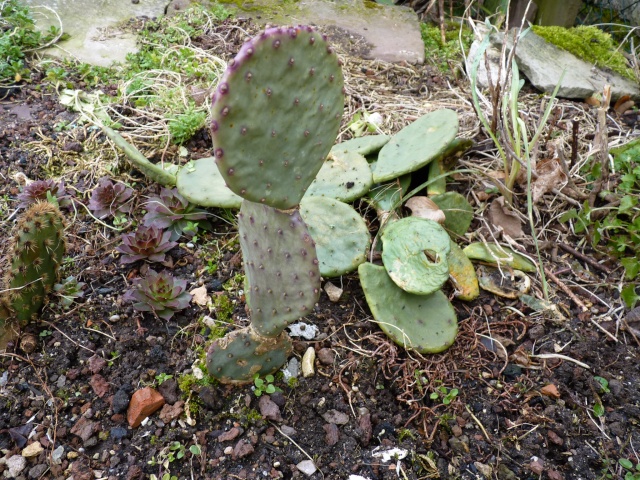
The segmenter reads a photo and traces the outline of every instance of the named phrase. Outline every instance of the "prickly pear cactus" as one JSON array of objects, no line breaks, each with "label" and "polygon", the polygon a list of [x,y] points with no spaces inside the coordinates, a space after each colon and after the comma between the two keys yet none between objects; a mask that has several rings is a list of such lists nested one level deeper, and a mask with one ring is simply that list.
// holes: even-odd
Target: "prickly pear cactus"
[{"label": "prickly pear cactus", "polygon": [[456,337],[458,329],[457,319],[454,309],[441,289],[429,295],[415,295],[407,292],[398,287],[389,276],[384,267],[374,265],[370,263],[362,263],[358,269],[361,284],[368,304],[374,318],[380,327],[396,344],[421,353],[436,353],[444,351],[452,345]]},{"label": "prickly pear cactus", "polygon": [[339,60],[320,34],[306,26],[291,28],[271,28],[244,44],[237,56],[230,63],[212,99],[212,137],[217,164],[226,183],[233,192],[248,200],[281,209],[288,209],[296,206],[320,169],[337,136],[343,110],[343,80]]},{"label": "prickly pear cactus", "polygon": [[34,318],[44,303],[46,296],[52,289],[58,278],[58,271],[65,251],[64,228],[63,218],[58,208],[49,202],[39,202],[34,204],[25,212],[16,225],[11,246],[9,250],[11,258],[7,259],[7,266],[4,278],[5,292],[0,302],[0,322],[12,318],[23,324]]},{"label": "prickly pear cactus", "polygon": [[281,367],[286,361],[292,350],[291,341],[285,331],[274,337],[264,337],[257,333],[251,326],[246,328],[234,331],[223,338],[213,343],[209,348],[207,355],[207,368],[210,374],[214,376],[224,383],[231,384],[239,384],[251,382],[255,374],[264,375],[271,373]]}]

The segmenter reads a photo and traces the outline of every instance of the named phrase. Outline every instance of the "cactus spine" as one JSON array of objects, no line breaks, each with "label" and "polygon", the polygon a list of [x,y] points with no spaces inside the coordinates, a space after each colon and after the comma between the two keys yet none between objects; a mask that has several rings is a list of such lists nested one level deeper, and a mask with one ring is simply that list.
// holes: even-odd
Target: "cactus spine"
[{"label": "cactus spine", "polygon": [[224,383],[248,383],[257,372],[262,375],[275,371],[284,364],[291,349],[291,342],[284,330],[287,325],[312,311],[320,291],[320,270],[315,245],[297,209],[300,201],[321,167],[336,138],[343,110],[343,79],[338,59],[321,35],[307,27],[268,29],[244,45],[223,76],[213,99],[212,134],[216,163],[228,187],[243,199],[238,224],[246,276],[246,295],[251,321],[250,327],[232,332],[211,344],[207,354],[208,372]]},{"label": "cactus spine", "polygon": [[58,274],[65,250],[64,229],[63,217],[56,206],[48,202],[38,202],[26,210],[15,227],[12,242],[9,249],[10,257],[6,259],[7,268],[4,277],[4,286],[0,302],[0,325],[10,319],[14,319],[22,325],[35,317],[44,304],[46,297],[58,279]]}]

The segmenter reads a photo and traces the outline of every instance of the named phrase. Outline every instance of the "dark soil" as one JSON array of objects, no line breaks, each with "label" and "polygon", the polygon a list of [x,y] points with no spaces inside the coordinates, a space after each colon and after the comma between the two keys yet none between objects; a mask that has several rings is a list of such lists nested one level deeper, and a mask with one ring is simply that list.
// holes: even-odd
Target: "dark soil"
[{"label": "dark soil", "polygon": [[[44,449],[29,460],[18,478],[64,479],[145,478],[170,472],[180,479],[310,478],[317,479],[424,479],[428,478],[571,479],[622,478],[621,457],[639,463],[635,448],[640,445],[640,366],[637,340],[620,329],[620,313],[612,278],[595,269],[587,280],[575,274],[570,264],[580,260],[561,252],[553,261],[548,250],[547,264],[566,284],[587,284],[592,295],[574,290],[591,309],[584,313],[558,290],[552,298],[567,320],[559,322],[533,311],[519,300],[505,300],[486,293],[470,304],[454,300],[461,332],[453,349],[423,359],[392,344],[373,322],[356,275],[331,280],[345,290],[339,303],[331,303],[323,292],[314,314],[303,319],[321,331],[313,341],[295,340],[295,355],[299,358],[311,346],[318,356],[315,374],[289,385],[278,375],[274,384],[283,391],[269,396],[274,405],[256,396],[251,386],[224,386],[193,378],[193,367],[213,333],[198,319],[219,314],[195,303],[166,322],[136,311],[121,298],[145,264],[122,265],[116,254],[120,235],[99,225],[76,202],[76,210],[67,210],[68,258],[62,276],[73,275],[87,284],[84,297],[67,310],[51,300],[37,322],[30,323],[0,358],[0,472],[8,473],[7,459],[22,452],[24,447],[37,441]],[[76,116],[60,106],[52,89],[37,77],[0,102],[0,165],[3,218],[0,234],[6,240],[16,216],[18,185],[12,178],[19,171],[34,181],[82,164],[86,139],[107,140],[83,126],[58,132],[61,122],[73,122]],[[211,297],[225,296],[234,303],[232,319],[238,327],[248,324],[240,285],[232,283],[242,269],[233,226],[219,219],[221,212],[212,211],[212,231],[203,233],[194,245],[184,238],[170,253],[169,268],[193,288],[204,285]],[[133,392],[147,386],[157,387],[174,412],[154,413],[143,426],[129,428],[125,410]],[[76,168],[66,182],[78,201],[86,204],[97,179],[90,169]],[[135,184],[139,203],[160,189],[136,172],[122,172]],[[187,147],[199,157],[210,154],[206,130]],[[429,396],[439,388],[459,390],[447,405]],[[401,448],[404,458],[384,461],[375,453],[392,448]],[[311,457],[319,471],[308,477],[295,466]],[[221,249],[216,271],[207,268],[211,247]],[[593,325],[591,319],[613,335],[617,343]],[[597,403],[605,407],[601,417],[593,412]],[[158,374],[173,376],[159,386]],[[170,445],[181,445],[169,461]],[[35,150],[29,142],[47,146],[48,150]],[[544,359],[530,354],[563,354]],[[575,244],[576,239],[566,235],[561,241]],[[608,380],[606,391],[595,376]],[[197,443],[199,456],[188,450]],[[587,364],[587,370],[569,359]]]}]

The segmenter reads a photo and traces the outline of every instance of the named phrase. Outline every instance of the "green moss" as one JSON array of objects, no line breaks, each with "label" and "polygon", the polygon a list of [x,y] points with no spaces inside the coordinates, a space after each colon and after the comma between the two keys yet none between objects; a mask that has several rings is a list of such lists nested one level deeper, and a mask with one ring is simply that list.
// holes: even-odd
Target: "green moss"
[{"label": "green moss", "polygon": [[467,27],[462,27],[462,32],[460,36],[460,24],[451,23],[446,25],[445,34],[445,41],[444,45],[442,44],[440,27],[434,24],[422,23],[421,28],[422,39],[425,45],[425,57],[443,72],[447,73],[451,71],[451,63],[460,63],[463,58],[461,48],[461,40],[466,52],[473,41],[473,33]]},{"label": "green moss", "polygon": [[234,310],[234,306],[232,302],[226,294],[219,295],[213,295],[212,301],[217,321],[223,323],[232,323],[232,315]]},{"label": "green moss", "polygon": [[533,31],[547,41],[598,67],[604,67],[635,81],[633,70],[628,67],[626,60],[620,51],[616,51],[616,47],[611,36],[594,26],[579,26],[568,29],[556,26],[532,26]]}]

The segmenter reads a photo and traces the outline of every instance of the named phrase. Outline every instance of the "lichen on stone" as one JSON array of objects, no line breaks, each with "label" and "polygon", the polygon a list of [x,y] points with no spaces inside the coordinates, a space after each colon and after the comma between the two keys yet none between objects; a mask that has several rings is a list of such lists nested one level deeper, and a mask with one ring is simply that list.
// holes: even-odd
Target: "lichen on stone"
[{"label": "lichen on stone", "polygon": [[618,73],[625,77],[635,81],[636,79],[632,69],[628,67],[625,57],[617,48],[610,34],[606,33],[594,26],[582,26],[567,28],[556,26],[532,26],[533,31],[547,41],[598,67],[603,67]]}]

